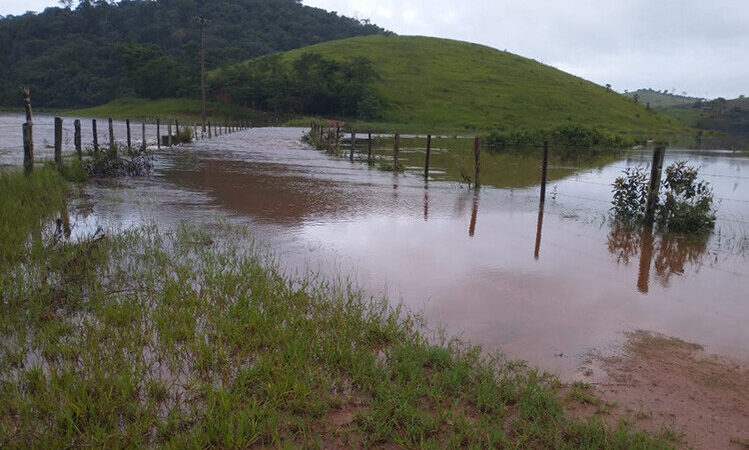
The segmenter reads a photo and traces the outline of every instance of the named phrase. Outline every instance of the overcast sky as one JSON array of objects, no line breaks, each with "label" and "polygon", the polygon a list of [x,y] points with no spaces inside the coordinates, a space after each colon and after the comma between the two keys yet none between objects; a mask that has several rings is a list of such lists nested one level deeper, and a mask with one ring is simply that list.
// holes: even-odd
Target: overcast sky
[{"label": "overcast sky", "polygon": [[[435,36],[476,42],[529,57],[603,85],[609,83],[618,91],[648,88],[685,91],[694,96],[734,98],[741,94],[749,95],[749,0],[304,0],[305,4],[370,21],[399,34]],[[20,14],[27,10],[41,10],[46,6],[59,4],[51,0],[0,0],[0,15]]]}]

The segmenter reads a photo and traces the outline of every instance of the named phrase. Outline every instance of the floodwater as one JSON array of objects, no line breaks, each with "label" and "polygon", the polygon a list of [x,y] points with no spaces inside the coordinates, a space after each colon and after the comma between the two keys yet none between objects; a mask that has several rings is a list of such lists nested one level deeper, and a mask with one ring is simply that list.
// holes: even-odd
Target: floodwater
[{"label": "floodwater", "polygon": [[[312,269],[332,278],[350,278],[371,295],[384,295],[423,315],[432,330],[442,326],[447,333],[521,359],[571,379],[591,351],[613,348],[624,340],[622,332],[641,328],[705,345],[710,352],[749,358],[749,294],[749,157],[723,151],[667,151],[666,164],[684,158],[699,166],[719,199],[717,228],[709,239],[698,241],[614,229],[607,219],[613,179],[626,167],[646,166],[652,154],[645,150],[595,156],[587,159],[552,158],[545,209],[539,211],[539,161],[537,156],[483,155],[482,165],[484,185],[478,193],[461,182],[464,162],[450,162],[450,153],[434,150],[432,180],[425,182],[419,170],[424,153],[419,148],[403,148],[400,156],[409,168],[404,175],[384,172],[366,164],[359,152],[354,161],[320,152],[301,142],[302,129],[261,127],[165,150],[159,154],[155,176],[125,182],[127,188],[93,187],[86,189],[93,199],[93,214],[86,220],[125,227],[152,220],[168,227],[182,222],[205,223],[223,216],[248,225],[255,235],[270,246],[288,271],[302,273]],[[21,164],[1,149],[0,164]],[[12,147],[0,135],[0,149]],[[0,125],[7,125],[10,116],[0,117]]]}]

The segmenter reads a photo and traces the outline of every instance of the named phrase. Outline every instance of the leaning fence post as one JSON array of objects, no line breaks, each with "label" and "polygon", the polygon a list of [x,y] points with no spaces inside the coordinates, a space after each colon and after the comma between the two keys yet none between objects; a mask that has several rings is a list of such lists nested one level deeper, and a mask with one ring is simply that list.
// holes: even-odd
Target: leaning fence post
[{"label": "leaning fence post", "polygon": [[94,153],[98,155],[99,149],[98,138],[97,121],[98,120],[94,119],[93,118],[92,123],[93,143]]},{"label": "leaning fence post", "polygon": [[425,180],[428,180],[429,174],[430,161],[431,145],[432,136],[428,134],[427,138],[426,147],[425,163],[425,167],[424,176]]},{"label": "leaning fence post", "polygon": [[62,152],[62,119],[59,117],[54,117],[54,155],[55,163],[57,167],[58,171],[62,173],[63,169]]},{"label": "leaning fence post", "polygon": [[81,122],[77,118],[74,122],[74,143],[75,147],[79,160],[82,160],[82,149],[81,126]]},{"label": "leaning fence post", "polygon": [[355,150],[356,144],[356,134],[354,130],[352,128],[351,137],[351,141],[350,158],[353,162]]},{"label": "leaning fence post", "polygon": [[480,138],[476,137],[474,141],[475,170],[474,183],[475,189],[480,188]]},{"label": "leaning fence post", "polygon": [[24,154],[24,172],[28,175],[33,172],[33,153],[31,145],[31,126],[25,121],[22,125],[23,138]]},{"label": "leaning fence post", "polygon": [[651,225],[654,220],[656,207],[657,207],[660,185],[665,151],[665,147],[660,146],[655,148],[652,161],[651,172],[646,209],[646,214],[645,218],[646,224]]},{"label": "leaning fence post", "polygon": [[394,163],[393,165],[394,171],[398,171],[399,165],[398,156],[399,158],[399,156],[400,134],[395,133],[394,138],[394,150],[393,148]]},{"label": "leaning fence post", "polygon": [[131,135],[130,120],[128,119],[126,119],[126,128],[127,142],[127,146],[128,150],[131,150]]},{"label": "leaning fence post", "polygon": [[547,178],[548,156],[548,141],[544,141],[543,148],[542,168],[541,181],[540,201],[542,205],[545,201],[546,189]]},{"label": "leaning fence post", "polygon": [[160,150],[161,148],[161,143],[160,124],[160,120],[158,117],[156,120],[157,140],[157,149]]}]

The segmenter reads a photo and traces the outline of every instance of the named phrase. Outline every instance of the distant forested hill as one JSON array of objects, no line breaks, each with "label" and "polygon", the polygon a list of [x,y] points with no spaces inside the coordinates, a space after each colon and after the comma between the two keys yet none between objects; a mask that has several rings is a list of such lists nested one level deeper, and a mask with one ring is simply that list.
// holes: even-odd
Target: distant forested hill
[{"label": "distant forested hill", "polygon": [[124,0],[118,3],[101,0],[83,0],[71,8],[48,8],[43,13],[0,18],[0,106],[20,105],[20,85],[31,85],[34,105],[51,107],[81,107],[101,104],[120,97],[154,98],[196,96],[199,82],[199,27],[194,18],[200,14],[211,20],[205,31],[207,70],[229,63],[336,39],[384,32],[379,27],[303,5],[297,0]]}]

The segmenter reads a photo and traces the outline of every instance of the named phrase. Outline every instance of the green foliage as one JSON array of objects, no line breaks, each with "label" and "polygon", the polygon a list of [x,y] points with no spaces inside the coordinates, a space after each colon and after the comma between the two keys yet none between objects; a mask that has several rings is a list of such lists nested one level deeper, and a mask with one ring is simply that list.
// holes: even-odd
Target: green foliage
[{"label": "green foliage", "polygon": [[131,176],[142,176],[147,175],[152,171],[154,157],[152,153],[148,150],[133,147],[129,149],[126,146],[116,143],[106,150],[101,150],[97,151],[91,148],[86,149],[88,156],[84,163],[83,167],[88,175],[95,178],[111,178]]},{"label": "green foliage", "polygon": [[627,224],[632,224],[641,223],[645,217],[648,192],[648,173],[642,167],[624,168],[623,176],[617,177],[613,186],[613,205],[612,210],[617,220]]},{"label": "green foliage", "polygon": [[192,142],[193,138],[193,129],[189,127],[184,127],[180,128],[179,133],[176,137],[177,144],[186,144]]},{"label": "green foliage", "polygon": [[334,115],[368,120],[377,118],[381,113],[381,102],[373,85],[379,78],[373,68],[371,61],[364,57],[357,57],[339,61],[327,59],[316,53],[306,53],[289,64],[278,55],[264,57],[256,60],[217,71],[211,78],[211,85],[214,92],[226,94],[231,103],[248,107],[285,114],[322,115]]},{"label": "green foliage", "polygon": [[[702,234],[712,231],[716,221],[712,190],[708,182],[698,180],[699,168],[688,166],[686,161],[678,161],[665,169],[665,178],[662,183],[654,222],[664,231],[688,234]],[[617,221],[629,224],[641,223],[645,220],[649,180],[645,170],[639,167],[624,169],[624,175],[616,179],[613,186],[614,197],[612,211]]]},{"label": "green foliage", "polygon": [[516,146],[539,145],[546,141],[552,145],[564,147],[590,148],[597,147],[620,148],[631,146],[634,142],[607,130],[576,125],[561,125],[548,130],[533,130],[523,129],[504,132],[498,131],[491,132],[485,139],[487,145],[490,149],[495,150]]},{"label": "green foliage", "polygon": [[51,222],[50,216],[62,207],[69,191],[68,185],[55,169],[48,167],[35,169],[30,176],[25,176],[21,171],[0,172],[0,235],[0,269],[23,254],[25,245],[31,232],[38,231],[45,222]]},{"label": "green foliage", "polygon": [[687,165],[687,161],[679,161],[666,168],[663,184],[665,196],[657,211],[656,220],[662,227],[670,231],[681,233],[705,233],[711,231],[714,227],[716,218],[713,206],[713,194],[709,183],[697,179],[698,175],[698,169]]},{"label": "green foliage", "polygon": [[0,74],[0,105],[20,105],[19,85],[30,85],[34,104],[38,106],[65,108],[99,105],[121,97],[157,98],[187,96],[197,97],[200,73],[199,56],[200,31],[195,16],[203,16],[210,20],[205,29],[206,66],[209,70],[231,63],[334,39],[383,32],[378,27],[316,8],[307,7],[295,0],[214,0],[210,1],[178,0],[134,0],[117,2],[84,0],[74,9],[51,7],[39,14],[29,13],[19,16],[0,17],[0,53],[3,57]]}]

